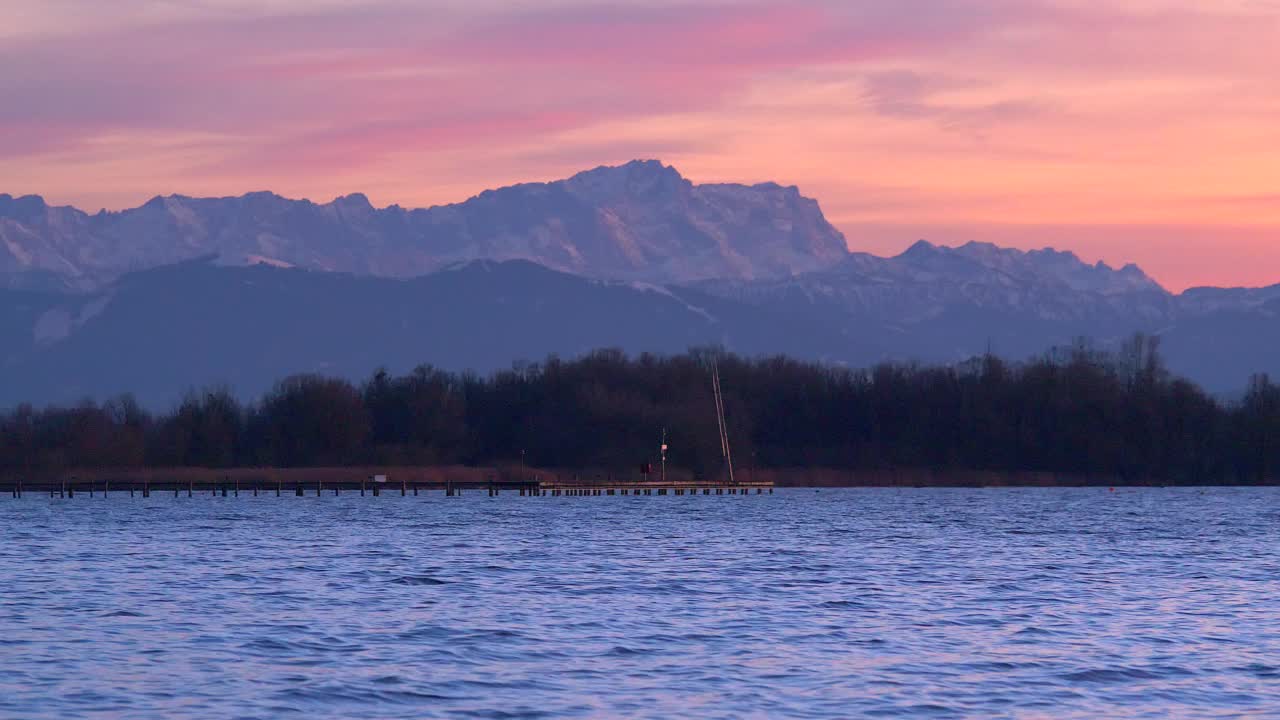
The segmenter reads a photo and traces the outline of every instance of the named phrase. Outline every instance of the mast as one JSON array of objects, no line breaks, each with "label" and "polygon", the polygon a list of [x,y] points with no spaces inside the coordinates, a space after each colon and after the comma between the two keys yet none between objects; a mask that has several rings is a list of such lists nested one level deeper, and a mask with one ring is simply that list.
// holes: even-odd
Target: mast
[{"label": "mast", "polygon": [[735,482],[734,473],[723,404],[723,398],[717,360],[713,355],[712,359],[713,381],[713,391],[716,407],[718,426],[723,456],[726,462],[730,484]]}]

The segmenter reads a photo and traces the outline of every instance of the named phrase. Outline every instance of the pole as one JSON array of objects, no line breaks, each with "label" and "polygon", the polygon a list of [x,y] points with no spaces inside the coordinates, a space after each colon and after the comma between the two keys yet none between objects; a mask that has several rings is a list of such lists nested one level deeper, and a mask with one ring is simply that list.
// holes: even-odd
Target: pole
[{"label": "pole", "polygon": [[668,446],[666,440],[666,428],[663,428],[662,437],[662,442],[660,447],[661,463],[661,481],[664,485],[666,481],[665,465]]}]

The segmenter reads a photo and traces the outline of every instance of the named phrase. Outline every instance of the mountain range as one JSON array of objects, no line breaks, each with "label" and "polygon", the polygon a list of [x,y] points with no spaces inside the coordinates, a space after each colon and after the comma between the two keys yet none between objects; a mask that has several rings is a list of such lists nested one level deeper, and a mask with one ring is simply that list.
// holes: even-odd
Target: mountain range
[{"label": "mountain range", "polygon": [[658,282],[682,282],[712,278],[756,279],[788,276],[825,267],[848,254],[844,237],[827,222],[815,201],[801,196],[797,188],[775,185],[694,185],[672,168],[655,161],[636,161],[620,167],[597,168],[558,182],[523,184],[482,193],[462,203],[424,209],[374,208],[364,195],[352,194],[321,204],[260,192],[227,198],[156,197],[136,209],[89,214],[75,208],[50,206],[41,197],[0,195],[0,286],[31,289],[94,289],[127,272],[213,255],[228,265],[262,264],[398,278],[416,277],[467,260],[527,260],[555,269],[590,276]]},{"label": "mountain range", "polygon": [[422,210],[375,209],[360,195],[321,205],[260,193],[219,199],[157,198],[136,209],[91,215],[32,197],[0,196],[0,407],[23,401],[66,403],[130,390],[152,406],[174,402],[186,388],[221,382],[250,397],[289,373],[316,371],[360,379],[379,366],[404,371],[419,363],[484,372],[553,353],[572,355],[603,346],[638,352],[675,352],[711,342],[748,355],[784,354],[858,367],[885,361],[957,362],[989,350],[1017,360],[1086,336],[1107,347],[1138,331],[1159,335],[1170,367],[1220,394],[1239,391],[1254,372],[1280,373],[1280,286],[1250,289],[1199,288],[1172,295],[1134,265],[1116,268],[1055,250],[1021,251],[977,242],[949,248],[921,241],[894,258],[852,252],[813,201],[782,185],[694,185],[660,162],[646,161],[581,173],[567,180],[487,191],[464,203]]}]

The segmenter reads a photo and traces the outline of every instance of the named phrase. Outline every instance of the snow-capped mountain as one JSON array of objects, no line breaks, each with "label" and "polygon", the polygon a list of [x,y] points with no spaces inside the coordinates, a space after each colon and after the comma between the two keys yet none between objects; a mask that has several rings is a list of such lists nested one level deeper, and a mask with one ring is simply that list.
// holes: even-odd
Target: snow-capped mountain
[{"label": "snow-capped mountain", "polygon": [[561,181],[523,184],[485,192],[462,203],[424,209],[374,208],[365,196],[353,193],[323,205],[262,192],[226,198],[157,197],[138,208],[90,215],[71,207],[50,207],[40,197],[0,195],[0,286],[94,288],[124,273],[211,255],[228,265],[268,264],[387,277],[417,277],[458,261],[523,259],[588,277],[680,283],[707,278],[779,278],[820,269],[841,261],[848,253],[844,237],[825,220],[816,201],[802,196],[796,188],[776,185],[694,185],[674,169],[655,161],[636,161],[622,166],[597,168]]},{"label": "snow-capped mountain", "polygon": [[1099,330],[1116,322],[1123,326],[1157,327],[1172,316],[1176,299],[1133,264],[1116,270],[1103,263],[1087,264],[1071,253],[1048,249],[1025,252],[984,243],[972,243],[952,248],[920,241],[898,256],[887,258],[857,252],[829,268],[791,278],[761,282],[711,281],[699,285],[710,292],[760,304],[797,294],[837,305],[849,313],[901,324],[923,322],[965,308],[1060,323],[1085,323]]}]

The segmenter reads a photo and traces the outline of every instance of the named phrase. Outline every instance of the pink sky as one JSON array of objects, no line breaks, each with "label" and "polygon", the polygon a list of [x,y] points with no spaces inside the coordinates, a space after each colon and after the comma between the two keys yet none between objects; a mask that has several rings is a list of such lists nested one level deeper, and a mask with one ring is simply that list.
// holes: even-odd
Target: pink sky
[{"label": "pink sky", "polygon": [[0,192],[37,195],[90,210],[133,206],[156,194],[225,195],[260,189],[319,200],[362,190],[377,204],[428,205],[461,200],[488,187],[562,177],[588,167],[654,157],[674,165],[693,181],[779,181],[817,198],[854,249],[894,254],[921,237],[946,245],[981,239],[1028,249],[1050,245],[1116,264],[1135,261],[1173,290],[1199,284],[1262,285],[1280,281],[1280,0],[557,0],[189,0],[0,0]]}]

